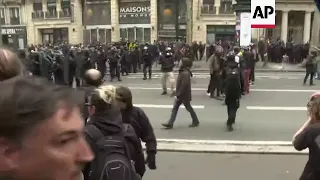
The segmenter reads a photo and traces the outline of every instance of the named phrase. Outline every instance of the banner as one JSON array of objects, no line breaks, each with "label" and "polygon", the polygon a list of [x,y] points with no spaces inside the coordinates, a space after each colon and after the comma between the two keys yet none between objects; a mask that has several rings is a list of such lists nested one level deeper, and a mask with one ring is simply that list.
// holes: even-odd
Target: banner
[{"label": "banner", "polygon": [[251,42],[251,22],[250,13],[241,13],[240,16],[240,46],[249,46]]}]

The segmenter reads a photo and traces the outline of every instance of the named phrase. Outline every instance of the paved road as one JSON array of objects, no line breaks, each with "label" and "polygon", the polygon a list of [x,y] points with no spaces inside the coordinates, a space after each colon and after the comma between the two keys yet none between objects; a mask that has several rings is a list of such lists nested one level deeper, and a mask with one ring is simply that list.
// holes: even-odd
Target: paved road
[{"label": "paved road", "polygon": [[157,171],[148,171],[143,179],[150,180],[161,180],[165,179],[172,180],[193,180],[197,179],[206,180],[281,180],[295,180],[299,178],[307,160],[307,156],[299,155],[294,156],[292,155],[256,155],[222,154],[200,154],[160,152],[157,156]]},{"label": "paved road", "polygon": [[[160,124],[168,120],[170,115],[173,99],[168,96],[161,96],[161,87],[159,84],[160,79],[144,80],[131,77],[141,75],[133,75],[128,78],[124,78],[121,84],[128,86],[132,89],[135,104],[141,105],[149,117],[158,138],[195,139],[222,140],[248,140],[271,141],[290,141],[293,134],[306,120],[306,111],[304,111],[308,99],[311,94],[319,88],[319,86],[302,86],[302,81],[303,73],[293,73],[289,74],[281,73],[263,73],[256,76],[266,76],[266,78],[257,79],[256,85],[252,87],[252,91],[249,95],[242,98],[235,128],[235,132],[225,132],[226,111],[226,107],[222,105],[222,101],[211,99],[206,95],[206,90],[209,79],[204,77],[206,74],[198,74],[193,85],[193,99],[192,104],[198,109],[195,109],[201,123],[199,128],[189,129],[187,126],[191,121],[189,113],[183,109],[180,109],[174,130],[163,130]],[[279,78],[267,78],[276,76]],[[296,80],[292,77],[300,77]],[[112,84],[119,84],[117,81]],[[285,110],[275,110],[278,108]],[[155,107],[156,105],[162,107]]]}]

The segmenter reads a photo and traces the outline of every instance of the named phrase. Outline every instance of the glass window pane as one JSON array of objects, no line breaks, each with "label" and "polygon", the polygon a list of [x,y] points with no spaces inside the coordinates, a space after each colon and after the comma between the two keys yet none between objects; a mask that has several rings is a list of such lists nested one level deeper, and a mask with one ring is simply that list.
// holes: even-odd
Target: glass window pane
[{"label": "glass window pane", "polygon": [[99,42],[101,43],[105,43],[106,42],[106,38],[105,29],[99,29]]},{"label": "glass window pane", "polygon": [[97,41],[97,30],[95,29],[91,29],[91,43],[96,43]]},{"label": "glass window pane", "polygon": [[215,2],[215,0],[203,0],[203,4],[209,4],[213,5]]},{"label": "glass window pane", "polygon": [[146,42],[151,43],[151,29],[149,28],[145,28],[144,31],[144,42],[146,43],[148,43]]},{"label": "glass window pane", "polygon": [[136,39],[139,43],[143,42],[143,28],[136,28]]},{"label": "glass window pane", "polygon": [[64,42],[68,42],[68,28],[62,28],[61,31],[61,40]]},{"label": "glass window pane", "polygon": [[111,29],[106,29],[106,43],[111,43]]},{"label": "glass window pane", "polygon": [[120,31],[120,38],[126,40],[128,38],[127,35],[127,29],[125,28],[121,28]]},{"label": "glass window pane", "polygon": [[128,40],[132,42],[133,41],[135,40],[135,35],[134,28],[128,28]]}]

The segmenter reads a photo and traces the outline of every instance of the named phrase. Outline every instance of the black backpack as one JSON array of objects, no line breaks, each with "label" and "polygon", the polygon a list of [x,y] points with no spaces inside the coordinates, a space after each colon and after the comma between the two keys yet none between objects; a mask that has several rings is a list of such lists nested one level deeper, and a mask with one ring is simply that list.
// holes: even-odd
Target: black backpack
[{"label": "black backpack", "polygon": [[96,145],[98,151],[95,155],[96,158],[91,162],[91,166],[90,179],[93,180],[141,180],[141,177],[136,173],[134,163],[130,156],[130,152],[125,140],[124,134],[122,133],[115,135],[107,136],[103,135],[101,131],[97,127],[93,125],[88,125],[86,128],[86,132],[94,141]]}]

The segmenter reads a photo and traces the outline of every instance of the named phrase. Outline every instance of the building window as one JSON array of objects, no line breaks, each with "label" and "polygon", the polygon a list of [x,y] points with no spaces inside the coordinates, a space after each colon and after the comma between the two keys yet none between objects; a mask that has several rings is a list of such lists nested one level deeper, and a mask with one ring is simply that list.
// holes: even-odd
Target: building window
[{"label": "building window", "polygon": [[232,14],[234,13],[232,0],[221,0],[221,2],[219,12],[221,14]]},{"label": "building window", "polygon": [[215,0],[203,0],[203,4],[201,9],[201,13],[204,14],[216,14]]},{"label": "building window", "polygon": [[206,5],[204,4],[209,5],[214,5],[215,4],[215,0],[203,0],[203,4]]},{"label": "building window", "polygon": [[56,0],[47,0],[47,13],[46,17],[51,18],[57,17],[57,12],[56,8],[57,10],[56,6],[57,8]]},{"label": "building window", "polygon": [[70,0],[61,0],[62,17],[71,17],[71,5]]},{"label": "building window", "polygon": [[33,6],[32,18],[35,19],[39,18],[43,18],[43,15],[42,2],[35,2],[34,1]]},{"label": "building window", "polygon": [[5,17],[5,9],[4,8],[0,8],[0,17],[1,23],[3,26],[6,22]]},{"label": "building window", "polygon": [[9,8],[10,18],[10,24],[13,25],[19,25],[20,23],[20,12],[19,8],[15,7],[11,7]]}]

